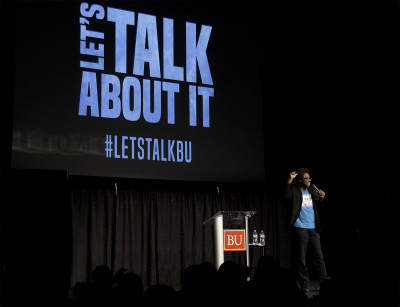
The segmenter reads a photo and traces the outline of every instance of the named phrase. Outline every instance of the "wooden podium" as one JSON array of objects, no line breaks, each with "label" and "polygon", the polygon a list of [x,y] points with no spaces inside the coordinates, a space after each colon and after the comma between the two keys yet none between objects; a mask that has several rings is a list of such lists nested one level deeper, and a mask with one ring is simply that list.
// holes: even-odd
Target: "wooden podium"
[{"label": "wooden podium", "polygon": [[[249,246],[248,221],[249,217],[250,218],[257,213],[254,211],[219,211],[202,224],[207,225],[213,224],[214,228],[215,250],[215,265],[217,270],[224,261],[224,251],[229,251],[225,249],[226,237],[224,236],[228,231],[237,230],[245,230],[245,237],[241,239],[245,239],[245,242],[240,241],[245,244],[245,248],[238,247],[242,249],[235,249],[239,251],[239,250],[246,251],[246,262],[248,267],[250,267]],[[231,241],[236,243],[236,236],[234,241],[231,237]],[[230,228],[225,230],[225,227]],[[235,250],[234,248],[229,250]]]}]

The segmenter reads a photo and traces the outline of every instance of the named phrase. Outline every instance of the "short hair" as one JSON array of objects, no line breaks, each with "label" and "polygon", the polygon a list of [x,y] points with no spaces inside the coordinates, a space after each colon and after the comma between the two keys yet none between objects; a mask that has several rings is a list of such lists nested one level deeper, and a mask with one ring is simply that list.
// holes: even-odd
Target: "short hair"
[{"label": "short hair", "polygon": [[305,173],[309,173],[308,174],[310,173],[308,169],[306,168],[299,168],[297,171],[299,177],[297,178],[302,179]]}]

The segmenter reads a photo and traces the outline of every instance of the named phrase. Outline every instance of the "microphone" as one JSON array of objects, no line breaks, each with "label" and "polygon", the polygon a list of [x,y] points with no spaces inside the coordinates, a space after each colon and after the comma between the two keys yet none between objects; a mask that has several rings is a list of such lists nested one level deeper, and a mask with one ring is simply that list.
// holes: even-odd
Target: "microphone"
[{"label": "microphone", "polygon": [[313,183],[312,186],[318,193],[319,191],[319,190]]}]

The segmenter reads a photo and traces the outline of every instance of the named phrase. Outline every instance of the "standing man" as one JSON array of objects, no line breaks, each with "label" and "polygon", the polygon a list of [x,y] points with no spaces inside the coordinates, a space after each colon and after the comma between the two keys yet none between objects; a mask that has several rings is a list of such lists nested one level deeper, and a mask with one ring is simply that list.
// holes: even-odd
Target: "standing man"
[{"label": "standing man", "polygon": [[320,225],[318,209],[323,202],[325,197],[325,192],[317,189],[314,185],[311,187],[311,177],[308,169],[304,168],[300,168],[297,172],[291,172],[284,195],[285,198],[291,200],[292,209],[291,212],[290,225],[292,229],[294,239],[295,257],[294,267],[295,269],[295,276],[303,292],[309,292],[309,275],[306,266],[306,258],[307,248],[309,248],[319,276],[320,283],[322,283],[327,279],[327,275],[320,242]]}]

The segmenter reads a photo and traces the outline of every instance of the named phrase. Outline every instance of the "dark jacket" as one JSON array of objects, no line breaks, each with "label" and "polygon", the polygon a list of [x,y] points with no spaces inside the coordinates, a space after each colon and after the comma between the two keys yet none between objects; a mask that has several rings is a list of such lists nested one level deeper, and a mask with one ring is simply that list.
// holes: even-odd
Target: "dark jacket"
[{"label": "dark jacket", "polygon": [[[291,200],[292,209],[289,223],[291,227],[299,217],[302,203],[302,193],[300,188],[296,187],[291,184],[287,184],[284,195],[285,199]],[[320,220],[318,211],[323,205],[325,197],[322,201],[318,193],[314,188],[311,187],[307,189],[310,192],[312,199],[315,217],[315,223],[317,231],[321,231]]]}]

